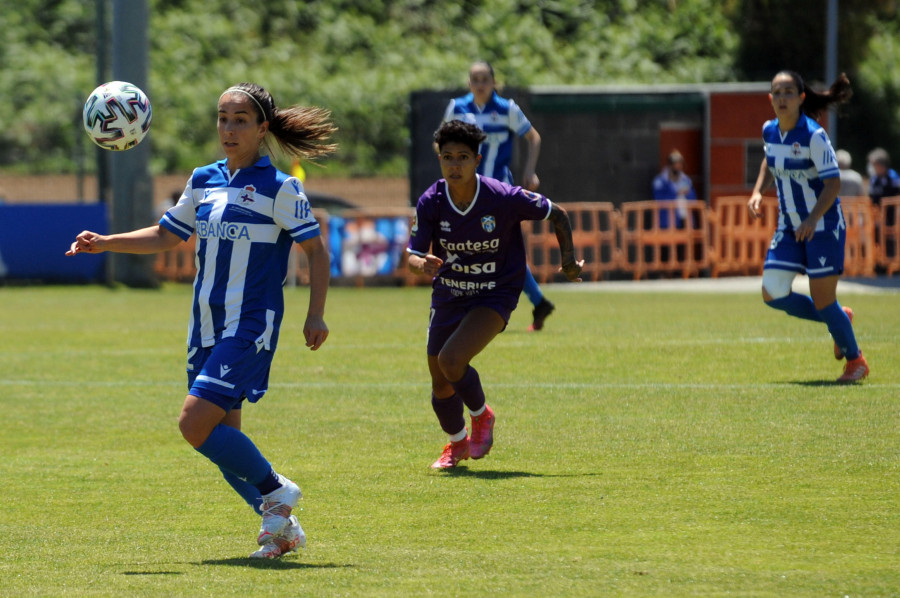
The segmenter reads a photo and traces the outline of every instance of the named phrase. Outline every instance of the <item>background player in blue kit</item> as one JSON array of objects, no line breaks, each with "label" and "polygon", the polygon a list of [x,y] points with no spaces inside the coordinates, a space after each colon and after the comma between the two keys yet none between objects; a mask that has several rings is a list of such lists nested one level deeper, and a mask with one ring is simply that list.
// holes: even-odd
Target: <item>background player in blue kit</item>
[{"label": "background player in blue kit", "polygon": [[[410,271],[434,277],[427,345],[427,358],[432,381],[432,405],[439,422],[450,439],[433,468],[442,469],[455,467],[462,459],[483,457],[492,449],[494,414],[487,404],[478,373],[469,363],[505,328],[521,293],[526,269],[525,252],[521,229],[521,221],[549,219],[553,224],[561,251],[561,270],[570,281],[578,281],[584,261],[575,261],[571,228],[566,212],[540,194],[478,175],[477,168],[482,158],[477,152],[486,134],[472,124],[452,120],[441,125],[434,136],[443,177],[423,193],[418,202],[408,248]],[[464,405],[469,409],[472,420],[472,435],[469,439],[464,417]]]},{"label": "background player in blue kit", "polygon": [[[493,67],[488,62],[480,61],[472,64],[469,70],[468,85],[470,93],[451,100],[445,111],[443,122],[458,119],[475,125],[487,134],[480,148],[482,159],[478,169],[478,173],[513,185],[512,173],[509,167],[516,136],[523,137],[527,144],[522,187],[535,192],[540,184],[536,169],[542,138],[513,99],[502,98],[497,92]],[[524,291],[533,305],[533,321],[528,330],[541,331],[545,320],[555,308],[554,304],[545,298],[530,269],[526,269]]]},{"label": "background player in blue kit", "polygon": [[[766,122],[763,127],[765,154],[748,207],[753,217],[759,217],[763,191],[776,183],[779,203],[779,221],[764,266],[762,295],[766,303],[793,316],[825,323],[834,340],[834,354],[837,359],[847,359],[843,374],[837,382],[847,383],[863,380],[870,370],[858,346],[852,325],[853,310],[839,305],[836,296],[838,278],[843,271],[846,228],[838,195],[840,180],[836,156],[826,132],[814,119],[824,113],[830,105],[846,101],[853,94],[848,79],[842,74],[827,92],[819,93],[805,86],[799,74],[783,70],[774,77],[769,97],[777,118]],[[792,292],[792,281],[799,272],[808,274],[811,297]]]},{"label": "background player in blue kit", "polygon": [[265,394],[284,309],[283,287],[293,243],[298,243],[309,258],[310,294],[304,333],[307,346],[316,351],[329,335],[323,318],[330,273],[329,257],[300,181],[277,170],[260,148],[269,148],[267,135],[271,135],[286,154],[309,159],[335,151],[336,145],[326,143],[335,130],[327,110],[295,106],[279,110],[268,92],[256,84],[244,83],[226,89],[218,101],[218,134],[226,159],[195,169],[179,201],[163,215],[158,225],[126,233],[103,235],[88,231],[80,232],[67,254],[111,252],[145,254],[166,251],[196,233],[197,270],[188,336],[188,389],[179,420],[181,434],[195,449],[219,467],[227,481],[263,518],[253,558],[275,558],[305,545],[305,535],[292,511],[301,495],[298,485],[275,471],[251,440],[240,431],[243,399],[255,403]]}]

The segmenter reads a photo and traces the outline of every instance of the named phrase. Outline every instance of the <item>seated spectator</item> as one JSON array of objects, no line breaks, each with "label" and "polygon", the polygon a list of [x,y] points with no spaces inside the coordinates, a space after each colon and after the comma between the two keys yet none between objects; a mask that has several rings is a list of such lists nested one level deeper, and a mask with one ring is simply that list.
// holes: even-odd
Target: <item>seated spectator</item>
[{"label": "seated spectator", "polygon": [[869,195],[875,205],[879,205],[883,197],[900,196],[900,175],[890,167],[890,158],[888,152],[881,148],[875,148],[868,154]]},{"label": "seated spectator", "polygon": [[840,148],[836,153],[837,162],[840,170],[840,174],[841,186],[839,192],[839,196],[844,197],[857,197],[864,196],[865,192],[862,175],[858,172],[852,169],[852,158],[849,152]]},{"label": "seated spectator", "polygon": [[[676,215],[676,228],[684,228],[684,220],[687,214],[687,200],[696,200],[697,196],[690,179],[684,172],[684,159],[678,150],[674,148],[667,158],[667,164],[653,180],[653,198],[657,200],[677,200]],[[668,211],[662,211],[660,215],[660,228],[669,228]]]}]

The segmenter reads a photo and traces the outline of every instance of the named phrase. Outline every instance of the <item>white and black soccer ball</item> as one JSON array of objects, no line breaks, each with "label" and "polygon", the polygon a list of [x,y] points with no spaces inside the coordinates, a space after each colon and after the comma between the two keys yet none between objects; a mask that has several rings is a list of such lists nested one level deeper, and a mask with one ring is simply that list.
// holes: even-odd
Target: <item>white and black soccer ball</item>
[{"label": "white and black soccer ball", "polygon": [[139,87],[127,82],[113,81],[102,84],[93,91],[86,100],[83,111],[83,124],[88,135],[94,143],[104,149],[115,151],[123,151],[136,146],[146,135],[149,130],[152,118],[151,104],[146,94]]}]

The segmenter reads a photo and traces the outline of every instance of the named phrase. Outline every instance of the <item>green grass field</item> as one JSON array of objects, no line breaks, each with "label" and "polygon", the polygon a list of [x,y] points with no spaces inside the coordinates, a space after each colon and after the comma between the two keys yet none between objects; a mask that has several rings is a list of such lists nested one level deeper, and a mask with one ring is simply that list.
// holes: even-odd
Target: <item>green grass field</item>
[{"label": "green grass field", "polygon": [[306,493],[298,514],[310,540],[306,551],[274,562],[250,562],[259,520],[206,461],[181,439],[176,422],[185,391],[184,350],[190,288],[184,284],[153,291],[80,287],[0,287],[0,489],[0,596],[31,596],[884,596],[900,594],[900,306],[898,294],[841,295],[857,312],[855,327],[873,372],[866,383],[848,388],[831,383],[842,372],[825,327],[792,319],[763,305],[756,293],[662,293],[604,292],[565,284],[544,288],[558,306],[543,333],[526,333],[531,307],[525,302],[501,335],[474,361],[498,418],[493,453],[448,473],[428,469],[446,441],[431,410],[424,348],[428,289],[331,289],[328,306],[329,340],[319,352],[309,352],[301,343],[306,290],[287,290],[288,311],[267,397],[244,411],[244,428],[278,469],[296,480]]}]

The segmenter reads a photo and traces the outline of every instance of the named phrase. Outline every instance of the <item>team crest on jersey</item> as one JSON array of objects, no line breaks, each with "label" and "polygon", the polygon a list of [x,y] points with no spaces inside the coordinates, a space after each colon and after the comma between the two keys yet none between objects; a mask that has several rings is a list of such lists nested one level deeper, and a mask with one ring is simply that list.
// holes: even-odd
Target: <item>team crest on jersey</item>
[{"label": "team crest on jersey", "polygon": [[791,153],[794,157],[799,157],[802,153],[801,146],[799,142],[794,142],[792,146]]},{"label": "team crest on jersey", "polygon": [[248,185],[239,193],[238,200],[241,204],[250,204],[255,203],[254,195],[256,190],[252,185]]},{"label": "team crest on jersey", "polygon": [[535,192],[523,189],[522,194],[530,200],[537,205],[540,205],[542,197],[541,195]]},{"label": "team crest on jersey", "polygon": [[482,227],[485,231],[489,233],[493,232],[496,227],[496,221],[494,216],[490,215],[486,215],[481,218],[481,223]]}]

